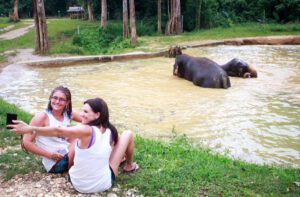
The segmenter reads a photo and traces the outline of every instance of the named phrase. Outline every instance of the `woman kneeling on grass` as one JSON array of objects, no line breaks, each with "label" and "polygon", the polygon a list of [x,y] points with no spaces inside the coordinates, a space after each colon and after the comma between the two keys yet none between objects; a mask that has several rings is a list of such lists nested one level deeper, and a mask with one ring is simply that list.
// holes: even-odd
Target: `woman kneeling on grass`
[{"label": "woman kneeling on grass", "polygon": [[66,137],[79,138],[75,145],[74,165],[70,168],[69,173],[70,179],[72,184],[76,190],[82,193],[92,193],[105,191],[111,187],[115,178],[118,174],[118,168],[125,155],[126,159],[126,164],[123,169],[125,171],[134,171],[138,169],[138,165],[133,163],[134,145],[132,131],[124,131],[119,137],[116,129],[109,121],[109,113],[107,105],[104,100],[99,98],[91,99],[84,102],[83,110],[81,115],[82,123],[72,127],[40,127],[30,126],[21,121],[14,121],[15,125],[8,125],[12,131],[18,134],[33,133],[44,136]]}]

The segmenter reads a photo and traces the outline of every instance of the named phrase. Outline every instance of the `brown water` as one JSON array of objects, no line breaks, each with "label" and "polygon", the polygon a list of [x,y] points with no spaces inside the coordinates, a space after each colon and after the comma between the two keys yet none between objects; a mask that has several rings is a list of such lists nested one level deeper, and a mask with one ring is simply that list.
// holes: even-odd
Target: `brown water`
[{"label": "brown water", "polygon": [[232,87],[226,90],[222,89],[207,89],[195,86],[191,82],[172,76],[174,59],[160,58],[122,62],[53,68],[36,68],[21,66],[14,66],[6,67],[0,75],[0,96],[10,102],[15,103],[22,108],[33,113],[45,108],[50,91],[60,83],[71,88],[75,108],[81,109],[82,103],[85,99],[98,96],[106,100],[110,109],[112,121],[119,128],[130,128],[143,137],[167,139],[173,135],[172,131],[174,128],[178,135],[185,134],[196,144],[202,144],[222,153],[254,163],[273,163],[300,166],[300,46],[219,46],[191,49],[183,51],[190,55],[207,57],[221,64],[225,63],[235,57],[242,59],[254,66],[258,72],[258,79],[251,79],[231,78]]}]

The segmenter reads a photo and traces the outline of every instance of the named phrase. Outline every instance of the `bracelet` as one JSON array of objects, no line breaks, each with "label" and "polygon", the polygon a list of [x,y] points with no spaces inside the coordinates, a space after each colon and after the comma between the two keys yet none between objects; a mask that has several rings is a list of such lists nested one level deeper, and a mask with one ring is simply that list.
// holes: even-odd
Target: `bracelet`
[{"label": "bracelet", "polygon": [[33,126],[32,129],[32,134],[34,134],[35,136],[36,132],[36,127]]}]

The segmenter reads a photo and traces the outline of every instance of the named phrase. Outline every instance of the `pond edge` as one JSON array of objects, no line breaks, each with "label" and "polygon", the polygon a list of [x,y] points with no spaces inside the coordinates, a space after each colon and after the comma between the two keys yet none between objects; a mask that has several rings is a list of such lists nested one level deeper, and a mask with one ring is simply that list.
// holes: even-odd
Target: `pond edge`
[{"label": "pond edge", "polygon": [[[25,64],[29,66],[48,67],[56,67],[72,65],[81,64],[100,63],[116,61],[125,61],[137,59],[142,59],[160,57],[168,57],[168,52],[169,48],[159,52],[146,53],[144,52],[136,52],[124,54],[116,55],[106,55],[84,56],[58,57],[49,57],[49,59],[36,60],[16,62],[19,64]],[[261,37],[229,39],[224,40],[220,41],[197,41],[190,44],[186,44],[178,45],[181,49],[193,48],[209,46],[226,45],[232,45],[236,46],[247,45],[300,45],[300,36],[270,36],[268,37]]]}]

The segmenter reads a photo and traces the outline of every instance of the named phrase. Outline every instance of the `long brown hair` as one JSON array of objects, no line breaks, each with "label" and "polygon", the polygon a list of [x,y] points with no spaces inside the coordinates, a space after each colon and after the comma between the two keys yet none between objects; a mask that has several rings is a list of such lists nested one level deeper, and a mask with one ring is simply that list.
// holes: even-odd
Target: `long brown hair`
[{"label": "long brown hair", "polygon": [[109,112],[108,107],[106,103],[103,99],[99,98],[95,98],[93,99],[89,99],[84,102],[84,104],[88,104],[91,108],[94,113],[100,112],[100,117],[97,119],[89,123],[89,125],[94,126],[101,126],[105,128],[109,128],[111,130],[114,143],[117,143],[118,139],[118,134],[117,130],[114,125],[111,124],[109,120]]},{"label": "long brown hair", "polygon": [[54,88],[49,97],[49,100],[47,108],[48,111],[52,111],[53,110],[51,104],[51,99],[54,93],[58,91],[59,91],[65,94],[67,101],[69,101],[69,102],[65,107],[62,113],[62,115],[65,111],[70,119],[71,118],[72,112],[72,103],[71,94],[70,90],[66,87],[62,86],[57,86],[59,87]]}]

